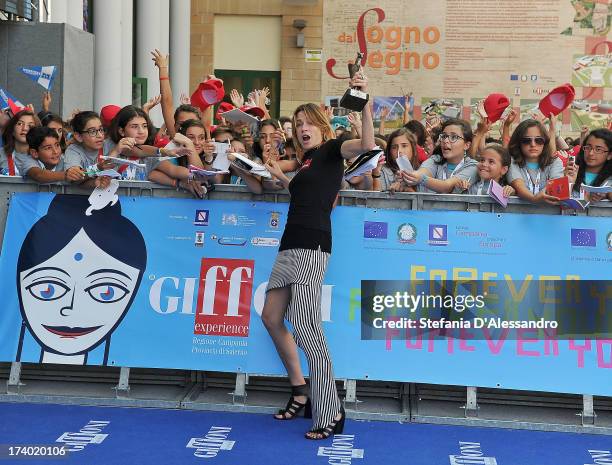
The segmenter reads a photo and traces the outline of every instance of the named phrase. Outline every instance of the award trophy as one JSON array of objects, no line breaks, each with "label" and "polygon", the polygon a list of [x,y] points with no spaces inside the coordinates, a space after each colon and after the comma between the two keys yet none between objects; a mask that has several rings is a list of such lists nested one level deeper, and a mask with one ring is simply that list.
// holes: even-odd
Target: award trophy
[{"label": "award trophy", "polygon": [[[358,88],[352,87],[346,91],[339,103],[341,107],[354,111],[361,112],[369,100],[369,95]],[[350,78],[353,78],[361,69],[360,62],[364,55],[360,52],[357,53],[357,58],[354,64],[349,63],[348,66]]]}]

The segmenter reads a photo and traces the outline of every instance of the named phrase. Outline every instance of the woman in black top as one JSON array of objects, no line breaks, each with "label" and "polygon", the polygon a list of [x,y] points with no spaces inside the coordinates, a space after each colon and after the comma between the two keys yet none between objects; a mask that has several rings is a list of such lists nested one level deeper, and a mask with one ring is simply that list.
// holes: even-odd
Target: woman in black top
[{"label": "woman in black top", "polygon": [[[321,323],[321,297],[322,283],[331,251],[332,241],[330,215],[343,178],[345,159],[352,158],[375,147],[371,110],[367,104],[362,113],[362,139],[340,142],[336,140],[328,119],[317,104],[306,104],[298,107],[293,114],[293,132],[298,151],[303,152],[301,168],[291,180],[287,179],[274,160],[269,160],[266,166],[289,190],[291,196],[287,221],[277,257],[268,284],[262,319],[287,370],[292,387],[292,395],[286,407],[274,417],[279,420],[294,419],[303,408],[304,416],[313,418],[313,428],[305,434],[307,439],[325,439],[333,433],[342,433],[345,415],[336,390],[331,361]],[[300,366],[296,344],[305,352],[309,366],[311,391],[310,398]],[[367,79],[359,72],[350,84],[366,91]],[[294,326],[293,339],[284,324],[284,317]]]}]

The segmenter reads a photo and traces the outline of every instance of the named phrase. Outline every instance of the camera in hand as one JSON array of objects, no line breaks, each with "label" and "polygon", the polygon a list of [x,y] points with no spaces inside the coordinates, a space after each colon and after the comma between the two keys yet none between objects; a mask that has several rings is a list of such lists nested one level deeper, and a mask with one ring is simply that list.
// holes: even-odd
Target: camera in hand
[{"label": "camera in hand", "polygon": [[[353,111],[361,112],[369,100],[369,95],[366,93],[355,87],[350,87],[345,93],[340,101],[340,106]],[[363,57],[362,53],[358,51],[357,56],[354,64],[348,63],[349,74],[352,79],[361,69],[360,63]]]}]

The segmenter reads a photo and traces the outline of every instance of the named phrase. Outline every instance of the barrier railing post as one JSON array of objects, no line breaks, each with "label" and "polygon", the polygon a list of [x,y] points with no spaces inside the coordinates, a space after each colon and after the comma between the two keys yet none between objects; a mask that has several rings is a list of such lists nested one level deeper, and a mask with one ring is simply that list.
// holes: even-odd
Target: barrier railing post
[{"label": "barrier railing post", "polygon": [[120,367],[120,375],[118,385],[114,388],[116,391],[116,398],[128,398],[130,390],[129,381],[130,367]]},{"label": "barrier railing post", "polygon": [[403,414],[410,415],[411,411],[410,398],[410,394],[411,388],[410,383],[402,383],[400,392],[401,410]]},{"label": "barrier railing post", "polygon": [[583,409],[581,413],[582,421],[582,426],[590,426],[595,425],[596,414],[594,410],[594,403],[592,395],[583,395]]},{"label": "barrier railing post", "polygon": [[466,394],[465,417],[468,418],[474,418],[478,417],[478,411],[479,407],[477,403],[477,387],[468,386],[466,390]]},{"label": "barrier railing post", "polygon": [[7,394],[15,394],[19,393],[20,387],[24,384],[20,382],[21,368],[21,362],[12,362],[11,364],[9,378],[7,382]]},{"label": "barrier railing post", "polygon": [[248,374],[244,373],[236,373],[236,382],[234,391],[231,393],[232,397],[232,401],[235,405],[237,403],[244,404],[246,400],[247,394],[246,390],[246,386],[248,383]]},{"label": "barrier railing post", "polygon": [[345,397],[345,403],[351,404],[355,407],[358,401],[356,394],[356,380],[352,379],[345,379],[344,382],[345,392],[346,390]]}]

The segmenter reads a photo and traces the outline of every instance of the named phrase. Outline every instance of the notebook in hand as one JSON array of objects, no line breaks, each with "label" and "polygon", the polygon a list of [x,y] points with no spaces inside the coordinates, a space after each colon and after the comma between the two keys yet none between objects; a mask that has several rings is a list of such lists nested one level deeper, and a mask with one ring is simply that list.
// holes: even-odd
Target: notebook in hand
[{"label": "notebook in hand", "polygon": [[234,166],[240,169],[247,171],[252,174],[263,177],[268,179],[273,178],[271,174],[264,166],[257,163],[238,153],[232,153],[228,153],[228,158]]},{"label": "notebook in hand", "polygon": [[407,172],[415,171],[409,159],[408,158],[401,155],[398,155],[397,159],[396,160],[398,166],[400,170]]},{"label": "notebook in hand", "polygon": [[560,204],[562,208],[567,209],[581,210],[585,210],[586,208],[589,204],[589,202],[584,200],[572,198],[561,200]]},{"label": "notebook in hand", "polygon": [[546,194],[559,198],[561,200],[565,200],[570,198],[570,187],[569,178],[566,176],[554,179],[548,181],[546,185]]},{"label": "notebook in hand", "polygon": [[507,207],[508,202],[508,198],[504,196],[503,191],[503,187],[498,183],[495,180],[491,179],[488,190],[488,195],[492,198],[499,204],[505,208]]},{"label": "notebook in hand", "polygon": [[345,170],[344,175],[345,179],[349,179],[353,177],[358,176],[364,173],[373,169],[377,167],[378,160],[383,153],[383,150],[378,147],[367,152],[360,154],[353,162],[350,167]]}]

